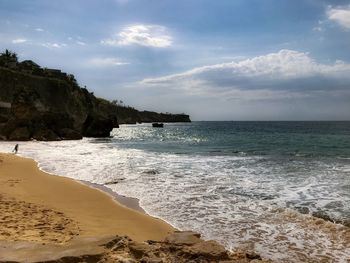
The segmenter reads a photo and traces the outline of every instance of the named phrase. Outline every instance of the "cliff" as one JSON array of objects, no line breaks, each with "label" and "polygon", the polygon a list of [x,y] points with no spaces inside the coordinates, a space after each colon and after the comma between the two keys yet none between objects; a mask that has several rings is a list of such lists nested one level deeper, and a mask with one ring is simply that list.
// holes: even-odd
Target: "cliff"
[{"label": "cliff", "polygon": [[57,69],[42,68],[32,61],[26,60],[18,63],[17,54],[7,51],[0,55],[0,140],[28,140],[32,139],[43,140],[79,139],[83,137],[108,137],[112,129],[118,126],[118,118],[121,123],[190,121],[187,115],[160,114],[153,112],[141,112],[129,107],[119,106],[101,98],[97,98],[85,88],[80,88],[73,75],[64,73]]},{"label": "cliff", "polygon": [[133,124],[140,123],[163,122],[191,122],[189,115],[183,114],[158,113],[157,112],[147,111],[139,111],[131,107],[127,107],[118,105],[117,108],[118,116],[118,120],[119,124]]},{"label": "cliff", "polygon": [[38,140],[80,139],[82,136],[91,137],[100,137],[109,136],[109,132],[118,125],[115,106],[106,101],[97,98],[85,89],[78,86],[74,78],[67,76],[58,77],[49,75],[38,75],[30,74],[13,69],[4,67],[0,67],[0,138],[7,140],[28,140],[32,138]]}]

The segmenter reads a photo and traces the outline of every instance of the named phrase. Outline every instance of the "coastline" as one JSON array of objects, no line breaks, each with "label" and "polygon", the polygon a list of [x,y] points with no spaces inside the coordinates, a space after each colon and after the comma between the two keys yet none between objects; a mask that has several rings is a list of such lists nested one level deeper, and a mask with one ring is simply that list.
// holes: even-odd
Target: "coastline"
[{"label": "coastline", "polygon": [[[158,218],[156,217],[151,215],[146,212],[144,208],[140,205],[140,200],[136,198],[122,195],[118,193],[113,191],[109,188],[104,185],[94,183],[84,180],[80,180],[67,177],[63,175],[59,175],[46,171],[40,167],[40,163],[36,160],[30,157],[24,156],[20,154],[15,155],[19,157],[33,160],[37,165],[37,168],[44,173],[48,175],[62,177],[70,179],[78,183],[81,183],[94,189],[94,190],[98,190],[102,192],[103,193],[110,195],[118,204],[147,215],[154,218]],[[12,153],[0,152],[0,158],[2,154],[8,154],[12,155]],[[171,225],[171,224],[165,221],[167,224]],[[159,219],[163,221],[165,220]]]},{"label": "coastline", "polygon": [[[24,233],[24,240],[30,240],[40,244],[45,242],[45,250],[53,245],[59,244],[66,246],[72,243],[75,244],[79,244],[79,247],[84,246],[91,241],[86,241],[86,238],[93,238],[99,240],[106,235],[116,235],[114,231],[107,231],[102,234],[100,233],[95,233],[87,235],[81,234],[79,225],[75,224],[78,220],[73,220],[75,219],[69,216],[61,209],[57,209],[50,207],[48,209],[44,207],[40,203],[33,207],[28,207],[32,210],[27,212],[28,204],[27,199],[25,200],[21,199],[19,206],[23,212],[36,217],[40,214],[48,214],[49,221],[53,219],[53,224],[49,223],[48,226],[40,226],[40,224],[49,222],[47,219],[41,220],[45,222],[35,222],[39,227],[39,233],[34,233],[30,231],[28,233]],[[300,215],[292,211],[287,210],[284,212],[280,210],[274,212],[278,217],[271,217],[271,225],[276,224],[283,226],[287,224],[294,224],[299,225],[304,229],[313,233],[319,232],[325,234],[327,238],[331,242],[336,242],[334,245],[346,246],[349,231],[342,226],[338,226],[328,222],[308,216]],[[14,160],[21,160],[30,164],[39,172],[46,175],[47,178],[63,178],[76,184],[89,189],[99,195],[107,196],[110,202],[120,204],[124,206],[129,206],[129,208],[136,209],[139,207],[137,198],[124,197],[109,189],[108,184],[107,186],[91,183],[80,179],[68,178],[63,176],[55,175],[55,172],[44,172],[45,167],[49,167],[45,165],[46,158],[51,161],[54,160],[44,151],[36,149],[35,152],[43,153],[39,157],[37,163],[33,157],[21,157],[11,154],[0,154],[0,159],[2,155]],[[9,205],[18,205],[12,200],[3,200],[1,194],[3,189],[7,183],[8,190],[13,190],[21,186],[21,182],[16,177],[18,174],[13,177],[6,175],[8,176],[7,180],[3,180],[2,176],[3,174],[3,162],[0,162],[0,205],[2,205],[3,201]],[[240,241],[236,243],[238,247],[230,247],[226,246],[226,249],[230,249],[234,254],[237,250],[250,251],[255,251],[265,258],[272,259],[279,263],[279,251],[273,253],[265,254],[255,248],[255,247],[246,245],[246,243]],[[7,236],[0,236],[0,255],[4,253],[3,248],[6,247],[6,250],[12,251],[5,245],[3,245],[3,241],[13,241],[17,242],[23,240],[23,231],[19,239],[18,237],[12,239]],[[162,240],[168,235],[164,234],[162,238],[157,239],[152,238],[140,239],[131,238],[143,243],[144,244],[146,240],[155,240],[156,244],[161,244]],[[272,247],[273,245],[279,246],[279,242],[285,242],[285,238],[282,236],[277,241],[270,239]],[[78,172],[85,168],[81,166],[79,169],[70,170],[75,173],[75,178],[81,178]],[[43,230],[52,236],[50,238],[49,235],[45,236],[41,240],[40,233]],[[127,230],[122,232],[118,232],[117,235],[123,235],[131,236]],[[58,155],[56,169],[51,169],[54,171],[59,171],[59,162],[60,160]],[[336,239],[331,237],[333,232],[338,233],[339,237]],[[205,237],[207,240],[212,238],[223,244],[222,240],[212,237]],[[116,175],[116,181],[124,179],[119,179],[118,172],[120,170],[112,169],[117,172]],[[13,162],[10,166],[17,169],[17,162]],[[144,181],[143,184],[138,184],[134,186],[138,187],[147,186]],[[140,224],[140,227],[134,229],[137,233],[144,226]],[[320,254],[319,258],[326,259],[329,255],[324,256]],[[30,156],[31,151],[23,151],[26,150],[23,146],[22,153],[28,152]],[[346,238],[340,244],[336,241],[343,238]],[[35,254],[37,254],[39,250],[44,250],[40,247],[35,250]],[[348,252],[344,251],[338,253],[343,256]],[[11,228],[16,226],[17,222],[12,222]],[[182,229],[190,229],[200,231],[195,228],[190,227]],[[0,216],[1,223],[7,220]],[[27,195],[33,195],[34,191],[29,191]],[[94,162],[98,164],[98,159],[92,158]],[[17,219],[19,209],[14,213]],[[293,243],[288,249],[294,250]],[[32,231],[36,229],[32,223],[31,227]],[[55,192],[49,192],[48,195],[55,195]],[[65,162],[61,162],[61,165],[65,165],[67,158],[66,157]],[[237,228],[233,227],[231,231],[237,231]],[[59,152],[63,159],[64,154],[60,151]],[[144,215],[145,211],[139,211],[139,213]],[[64,218],[60,221],[55,219],[56,218]],[[305,263],[308,258],[303,256]],[[90,218],[95,218],[96,214],[91,216]],[[113,180],[108,180],[112,185]],[[104,202],[97,205],[103,206]],[[70,176],[70,172],[64,175]],[[0,207],[0,211],[3,211],[3,207]],[[103,227],[109,227],[105,223]],[[88,172],[88,170],[91,165],[86,167]],[[54,230],[57,226],[59,231]],[[257,237],[262,238],[263,234]],[[164,223],[168,223],[165,221],[160,219]],[[296,262],[291,260],[286,262]],[[24,169],[25,174],[28,170]],[[307,236],[304,240],[308,241]],[[80,193],[80,191],[76,191],[76,193]],[[105,238],[103,242],[107,242]],[[338,250],[334,250],[335,254]],[[346,261],[338,261],[342,263]],[[73,196],[72,202],[75,197]],[[203,222],[206,224],[209,222]],[[0,257],[0,261],[3,259]],[[97,215],[102,215],[98,213]]]},{"label": "coastline", "polygon": [[[2,184],[0,188],[0,195],[7,199],[13,199],[19,202],[25,202],[55,211],[67,217],[67,222],[71,220],[73,225],[77,224],[76,231],[71,231],[70,238],[78,234],[80,236],[100,236],[107,235],[111,233],[119,235],[127,235],[136,241],[155,240],[163,240],[167,235],[175,230],[172,226],[161,220],[150,216],[137,210],[136,202],[131,202],[129,198],[124,198],[123,204],[119,203],[115,198],[106,192],[83,183],[66,177],[51,175],[39,169],[37,162],[29,158],[19,157],[12,154],[0,153],[1,162],[0,173]],[[41,233],[33,233],[22,239],[30,241],[33,240],[42,240],[46,242],[52,237],[40,238]],[[67,241],[66,239],[51,240],[60,243]],[[136,209],[126,208],[126,204],[133,205]],[[120,196],[118,200],[123,200]]]},{"label": "coastline", "polygon": [[[86,140],[86,144],[79,141],[65,141],[56,143],[38,142],[21,143],[19,156],[29,157],[31,161],[36,160],[35,167],[45,172],[51,178],[64,176],[70,178],[77,184],[86,185],[94,191],[107,195],[107,188],[124,195],[138,197],[141,206],[145,207],[145,212],[164,220],[170,219],[178,229],[189,229],[202,234],[205,240],[212,239],[219,242],[232,252],[239,250],[248,251],[254,251],[266,259],[270,259],[276,262],[307,262],[318,259],[322,260],[335,258],[340,262],[345,262],[349,254],[349,229],[293,210],[274,207],[266,213],[261,213],[257,206],[256,216],[261,219],[262,225],[255,223],[244,211],[240,214],[241,218],[237,224],[230,224],[234,221],[224,216],[221,221],[213,222],[206,220],[217,216],[214,212],[219,209],[212,209],[209,205],[213,202],[205,198],[212,196],[212,192],[202,192],[198,199],[191,182],[198,183],[197,169],[193,169],[188,181],[177,177],[163,177],[163,171],[154,158],[158,158],[157,154],[143,154],[137,151],[128,151],[107,147],[105,143],[101,144],[94,141]],[[78,234],[74,224],[69,222],[65,225],[66,233],[73,232],[65,237],[72,240],[66,241],[64,235],[59,235],[52,229],[61,225],[62,221],[48,228],[58,241],[45,241],[49,242],[66,242],[64,246],[72,241],[78,241],[85,244]],[[173,167],[173,158],[165,158],[160,164],[169,166],[164,174],[182,172]],[[216,235],[208,236],[206,231],[213,228],[214,223],[221,227],[224,223],[228,226],[226,231],[218,231]],[[174,207],[164,196],[174,193],[176,189],[178,203],[174,203]],[[13,148],[13,142],[5,142],[0,145],[3,153]],[[197,159],[190,157],[182,158],[175,156],[185,164]],[[235,202],[224,204],[232,210],[242,204]],[[177,217],[184,221],[191,217],[187,224],[178,224]],[[162,213],[164,210],[173,212],[169,218],[167,214]],[[195,207],[201,207],[205,209],[198,210],[201,214],[196,213]],[[184,204],[182,198],[192,197]],[[201,157],[200,163],[204,163],[207,159]],[[255,241],[250,238],[249,234],[254,234]],[[170,210],[174,208],[182,208],[186,210]],[[303,252],[300,252],[300,244],[303,244]],[[115,197],[110,191],[109,199]],[[83,180],[96,183],[95,185],[87,183]],[[145,165],[142,161],[148,161],[150,165]],[[265,250],[257,245],[265,245]],[[33,210],[40,210],[40,207],[34,207]],[[0,247],[0,256],[4,253]],[[14,188],[18,183],[12,182]],[[181,212],[190,211],[187,215]],[[9,157],[17,157],[10,153]],[[0,180],[0,188],[4,184]],[[55,212],[49,212],[50,217]],[[2,240],[9,240],[6,236]]]},{"label": "coastline", "polygon": [[[131,209],[147,215],[153,217],[154,217],[146,212],[142,206],[140,206],[140,200],[136,198],[131,197],[122,195],[117,193],[113,191],[109,188],[104,185],[102,185],[90,182],[88,181],[80,180],[76,182],[80,182],[82,183],[93,188],[93,189],[101,191],[108,194],[119,204]],[[166,223],[170,224],[167,222],[166,222]]]},{"label": "coastline", "polygon": [[[150,213],[146,209],[140,205],[140,199],[130,196],[121,194],[112,190],[105,185],[95,183],[85,180],[68,177],[63,174],[57,174],[48,171],[44,169],[39,161],[33,157],[21,154],[22,153],[17,153],[15,156],[22,158],[33,160],[36,164],[38,169],[42,172],[48,175],[53,176],[63,177],[72,180],[77,183],[79,183],[108,195],[118,204],[135,211],[139,212],[148,216],[162,221],[166,224],[171,226],[174,229],[179,230],[179,228],[174,225],[166,220]],[[14,155],[10,152],[0,151],[0,156],[3,154]],[[121,124],[124,125],[129,125],[127,124]]]},{"label": "coastline", "polygon": [[102,187],[65,177],[53,175],[40,170],[36,161],[32,159],[18,156],[14,154],[0,153],[0,230],[0,262],[68,262],[102,262],[160,262],[167,263],[176,262],[181,263],[190,262],[272,262],[262,260],[260,256],[251,251],[242,251],[230,252],[217,242],[212,240],[206,241],[200,238],[200,234],[190,231],[178,231],[173,227],[162,220],[146,214],[138,205],[138,200],[108,193]]}]

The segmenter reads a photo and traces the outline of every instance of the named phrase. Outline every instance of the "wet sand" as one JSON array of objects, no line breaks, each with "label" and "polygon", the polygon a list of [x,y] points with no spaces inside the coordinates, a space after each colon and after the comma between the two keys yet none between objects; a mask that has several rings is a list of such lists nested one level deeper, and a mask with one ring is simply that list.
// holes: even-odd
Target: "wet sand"
[{"label": "wet sand", "polygon": [[[174,228],[162,220],[149,216],[141,212],[129,208],[115,201],[111,195],[71,179],[59,176],[50,175],[38,169],[37,163],[31,159],[24,158],[11,154],[0,154],[0,208],[2,212],[0,216],[0,240],[15,241],[34,241],[44,243],[50,243],[63,244],[77,236],[82,237],[112,235],[127,235],[136,241],[155,240],[163,240],[168,234],[173,232]],[[130,205],[137,207],[137,200],[123,200]]]}]

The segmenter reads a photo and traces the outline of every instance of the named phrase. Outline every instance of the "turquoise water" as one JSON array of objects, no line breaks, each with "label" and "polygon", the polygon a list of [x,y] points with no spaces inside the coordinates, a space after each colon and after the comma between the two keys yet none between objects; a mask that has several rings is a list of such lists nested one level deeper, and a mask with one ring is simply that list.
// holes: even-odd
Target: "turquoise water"
[{"label": "turquoise water", "polygon": [[321,157],[350,158],[350,122],[196,122],[189,124],[167,124],[165,129],[155,129],[147,126],[140,130],[137,125],[128,137],[121,133],[115,132],[113,141],[126,147],[146,150],[182,154],[210,154],[214,153],[226,155],[235,155],[240,154],[266,156],[298,156],[314,158]]},{"label": "turquoise water", "polygon": [[[38,160],[41,168],[49,172],[103,185],[118,193],[138,198],[142,207],[150,214],[161,218],[181,229],[190,229],[200,232],[204,238],[217,240],[232,249],[245,248],[254,250],[263,256],[281,262],[349,262],[350,256],[350,196],[350,122],[195,122],[189,123],[165,124],[164,128],[152,128],[150,124],[134,125],[123,125],[118,129],[113,130],[111,138],[99,139],[85,138],[79,141],[45,142],[30,142],[20,143],[20,153]],[[11,151],[14,143],[2,142],[0,146],[1,151]]]}]

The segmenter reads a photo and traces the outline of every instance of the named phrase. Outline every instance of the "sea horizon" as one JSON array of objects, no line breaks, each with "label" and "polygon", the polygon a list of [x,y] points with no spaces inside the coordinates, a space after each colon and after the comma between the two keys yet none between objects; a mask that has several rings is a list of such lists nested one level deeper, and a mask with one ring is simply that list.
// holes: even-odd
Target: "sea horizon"
[{"label": "sea horizon", "polygon": [[[191,122],[350,122],[350,120],[191,120]],[[126,124],[122,124],[120,125],[124,125]],[[165,123],[167,123],[166,121]]]}]

